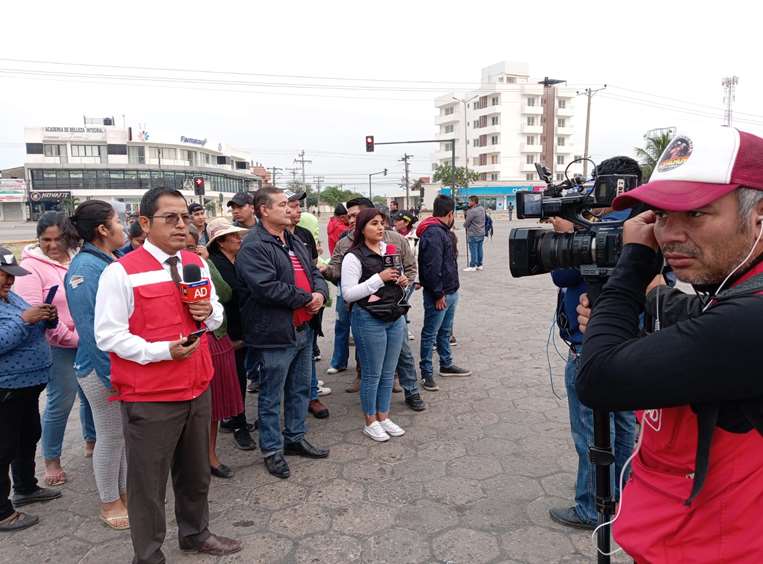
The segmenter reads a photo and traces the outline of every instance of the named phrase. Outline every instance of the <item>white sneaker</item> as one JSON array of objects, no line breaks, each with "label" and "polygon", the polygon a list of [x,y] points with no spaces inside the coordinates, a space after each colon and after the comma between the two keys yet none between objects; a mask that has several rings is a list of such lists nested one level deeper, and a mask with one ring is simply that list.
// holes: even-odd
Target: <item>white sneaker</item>
[{"label": "white sneaker", "polygon": [[331,375],[336,374],[342,371],[346,370],[346,368],[338,369],[340,368],[329,367],[326,372],[326,373]]},{"label": "white sneaker", "polygon": [[319,384],[318,389],[318,395],[321,396],[325,396],[330,395],[332,391],[331,388],[323,386]]},{"label": "white sneaker", "polygon": [[408,339],[411,340],[415,340],[415,335],[411,332],[409,330],[408,335]]},{"label": "white sneaker", "polygon": [[387,434],[392,437],[399,437],[405,434],[405,430],[400,427],[389,419],[387,419],[378,422]]},{"label": "white sneaker", "polygon": [[474,272],[478,269],[475,267],[467,267],[462,270],[465,272]]},{"label": "white sneaker", "polygon": [[318,386],[321,387],[325,385],[324,381],[319,379],[317,382]]},{"label": "white sneaker", "polygon": [[373,440],[379,442],[385,442],[390,439],[390,435],[386,432],[382,426],[378,421],[374,421],[371,425],[364,426],[363,433],[369,437]]},{"label": "white sneaker", "polygon": [[476,270],[479,271],[483,271],[484,269],[484,267],[483,266],[480,266],[476,267]]}]

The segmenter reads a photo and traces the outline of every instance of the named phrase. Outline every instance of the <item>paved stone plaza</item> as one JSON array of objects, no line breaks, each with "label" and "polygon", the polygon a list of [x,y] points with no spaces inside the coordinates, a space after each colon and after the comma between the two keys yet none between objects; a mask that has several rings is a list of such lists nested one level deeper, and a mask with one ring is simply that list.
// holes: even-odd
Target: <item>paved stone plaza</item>
[{"label": "paved stone plaza", "polygon": [[[168,494],[168,532],[164,550],[169,563],[297,563],[301,564],[433,562],[467,564],[519,562],[538,563],[595,561],[589,534],[560,527],[548,519],[549,507],[572,503],[576,458],[569,433],[566,401],[557,400],[551,391],[545,347],[557,295],[549,276],[513,280],[508,273],[508,221],[496,221],[495,239],[485,242],[486,266],[484,272],[462,273],[462,292],[456,322],[456,362],[475,371],[473,378],[439,379],[440,392],[421,392],[429,409],[416,415],[403,404],[402,393],[393,396],[392,418],[408,431],[403,437],[378,445],[362,435],[358,395],[343,392],[354,371],[325,376],[332,347],[333,311],[326,314],[319,375],[334,392],[324,400],[332,412],[328,420],[309,419],[309,440],[332,451],[325,462],[290,458],[292,478],[282,481],[267,474],[259,453],[235,450],[230,435],[219,435],[221,460],[236,470],[232,480],[213,479],[210,494],[210,530],[243,540],[244,549],[237,555],[221,558],[182,555],[177,546],[171,489]],[[0,537],[0,561],[4,563],[104,564],[129,563],[131,556],[130,532],[113,532],[98,521],[98,501],[90,461],[84,458],[76,405],[67,431],[63,463],[70,479],[58,500],[28,507],[41,518],[40,524],[25,531]],[[564,395],[563,363],[552,347],[550,354],[557,394]],[[421,295],[417,293],[411,315],[414,334],[420,331],[422,315]],[[247,409],[254,416],[256,396],[247,394]],[[462,266],[466,260],[461,229]],[[410,344],[418,357],[418,338]]]}]

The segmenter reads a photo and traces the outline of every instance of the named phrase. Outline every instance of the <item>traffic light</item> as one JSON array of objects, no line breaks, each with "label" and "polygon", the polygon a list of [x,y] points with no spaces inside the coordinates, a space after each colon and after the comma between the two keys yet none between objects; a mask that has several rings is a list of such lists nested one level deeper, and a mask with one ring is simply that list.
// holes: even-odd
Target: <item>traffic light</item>
[{"label": "traffic light", "polygon": [[194,192],[196,196],[203,196],[205,193],[205,181],[203,177],[194,177],[193,181],[194,185]]},{"label": "traffic light", "polygon": [[366,136],[365,140],[366,144],[366,152],[374,152],[374,136],[370,135]]}]

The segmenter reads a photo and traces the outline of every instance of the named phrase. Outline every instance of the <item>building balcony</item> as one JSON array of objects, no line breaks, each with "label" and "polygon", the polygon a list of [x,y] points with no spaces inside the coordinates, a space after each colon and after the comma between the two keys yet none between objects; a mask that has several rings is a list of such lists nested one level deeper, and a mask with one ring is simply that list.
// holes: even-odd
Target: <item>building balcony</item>
[{"label": "building balcony", "polygon": [[529,172],[536,172],[535,165],[534,163],[527,163],[525,162],[520,165],[520,171],[524,173]]},{"label": "building balcony", "polygon": [[574,128],[570,126],[565,126],[567,127],[557,127],[555,130],[556,135],[573,135],[574,133]]},{"label": "building balcony", "polygon": [[521,153],[542,153],[542,146],[538,141],[538,143],[531,145],[525,143],[521,144]]},{"label": "building balcony", "polygon": [[454,127],[454,130],[450,132],[439,132],[435,134],[435,138],[438,139],[447,140],[459,137],[459,133],[463,137],[463,131],[458,132],[460,131]]},{"label": "building balcony", "polygon": [[529,134],[543,134],[543,128],[540,124],[533,125],[529,125],[525,122],[521,127],[521,132]]},{"label": "building balcony", "polygon": [[522,114],[533,115],[543,115],[543,106],[537,105],[533,106],[529,106],[525,105],[522,109]]},{"label": "building balcony", "polygon": [[473,132],[475,136],[478,135],[484,135],[499,134],[501,131],[501,124],[493,125],[489,124],[483,127],[473,128]]},{"label": "building balcony", "polygon": [[456,112],[452,114],[446,115],[436,115],[434,119],[434,124],[438,126],[451,123],[458,122],[460,121],[460,114]]},{"label": "building balcony", "polygon": [[558,108],[557,106],[556,112],[556,116],[559,117],[570,117],[574,116],[574,109],[568,105],[564,108]]}]

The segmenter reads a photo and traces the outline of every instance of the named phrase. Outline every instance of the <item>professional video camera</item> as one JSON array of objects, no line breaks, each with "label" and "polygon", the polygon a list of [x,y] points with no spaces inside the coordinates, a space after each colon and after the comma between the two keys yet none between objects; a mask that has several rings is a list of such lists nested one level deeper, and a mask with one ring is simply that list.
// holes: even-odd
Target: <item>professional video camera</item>
[{"label": "professional video camera", "polygon": [[543,274],[558,268],[577,267],[585,278],[605,278],[610,274],[618,259],[622,245],[622,221],[611,221],[601,222],[592,211],[597,208],[609,208],[616,196],[637,186],[640,180],[640,174],[608,174],[594,166],[594,178],[588,181],[576,174],[571,180],[566,173],[572,164],[586,159],[577,159],[569,163],[565,171],[565,180],[558,184],[552,184],[550,173],[543,164],[536,163],[535,167],[541,179],[546,182],[547,188],[541,192],[520,191],[516,195],[517,218],[537,218],[544,219],[556,216],[569,220],[577,226],[574,233],[559,233],[542,228],[516,228],[511,230],[509,244],[510,272],[515,277]]}]

